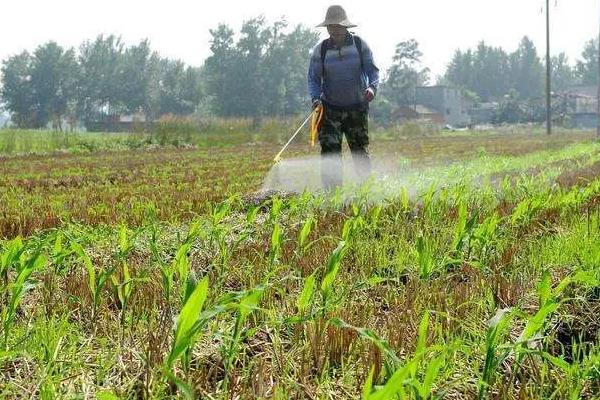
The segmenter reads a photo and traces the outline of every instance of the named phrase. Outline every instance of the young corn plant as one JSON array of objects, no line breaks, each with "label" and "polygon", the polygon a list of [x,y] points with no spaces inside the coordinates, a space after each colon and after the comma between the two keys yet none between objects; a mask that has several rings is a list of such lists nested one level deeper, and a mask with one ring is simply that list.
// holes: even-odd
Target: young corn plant
[{"label": "young corn plant", "polygon": [[296,255],[298,259],[299,258],[303,257],[306,252],[312,243],[308,241],[311,233],[316,226],[316,219],[312,216],[305,220],[298,234]]},{"label": "young corn plant", "polygon": [[316,282],[316,274],[318,270],[315,270],[311,275],[304,279],[304,282],[302,290],[296,302],[296,306],[298,311],[297,315],[299,320],[307,319],[312,313],[312,307]]},{"label": "young corn plant", "polygon": [[[217,256],[213,258],[214,269],[218,272],[217,286],[221,286],[225,280],[227,268],[232,251],[238,243],[231,243],[229,239],[231,236],[231,229],[225,223],[225,219],[231,212],[232,206],[230,198],[224,202],[220,203],[212,212],[209,239],[210,248],[217,250]],[[242,240],[243,235],[240,235]]]},{"label": "young corn plant", "polygon": [[510,309],[502,309],[497,311],[496,315],[488,322],[488,327],[486,335],[485,350],[485,359],[481,377],[479,381],[479,386],[478,399],[483,400],[491,387],[496,372],[498,368],[502,363],[510,354],[512,350],[512,343],[501,342],[508,330],[514,316]]},{"label": "young corn plant", "polygon": [[150,226],[150,248],[154,261],[159,265],[162,281],[162,287],[166,302],[168,304],[170,303],[172,294],[174,289],[174,278],[175,268],[173,268],[173,263],[169,263],[165,261],[159,250],[158,245],[159,230],[154,221]]},{"label": "young corn plant", "polygon": [[71,248],[85,267],[88,275],[88,285],[92,301],[92,307],[91,322],[93,323],[96,321],[98,308],[101,302],[101,293],[104,287],[115,270],[114,266],[106,270],[102,270],[97,274],[90,257],[79,243],[75,242],[71,242]]},{"label": "young corn plant", "polygon": [[261,286],[251,290],[244,296],[241,299],[237,305],[237,315],[232,338],[229,347],[226,352],[225,372],[226,373],[223,385],[224,385],[224,390],[227,390],[233,369],[234,361],[238,354],[240,341],[245,322],[251,313],[257,309],[258,309],[258,304],[265,289],[265,287]]},{"label": "young corn plant", "polygon": [[338,318],[333,318],[328,322],[339,328],[350,329],[356,332],[361,337],[369,341],[379,348],[382,353],[386,355],[384,362],[387,376],[390,376],[401,366],[402,362],[394,350],[386,340],[380,337],[377,333],[372,330],[365,328],[353,326]]},{"label": "young corn plant", "polygon": [[410,211],[410,196],[407,188],[403,186],[400,190],[400,202],[402,209],[401,207],[402,212],[406,214]]},{"label": "young corn plant", "polygon": [[531,315],[524,314],[526,321],[525,327],[519,336],[515,344],[515,348],[517,364],[518,367],[525,356],[532,353],[538,354],[538,350],[533,350],[531,344],[541,340],[548,325],[552,317],[565,300],[562,296],[565,290],[572,284],[577,284],[592,288],[596,288],[600,287],[600,282],[594,272],[580,270],[562,279],[556,287],[552,288],[550,273],[545,272],[538,286],[539,302],[540,306],[538,310],[535,314]]},{"label": "young corn plant", "polygon": [[280,220],[279,219],[282,212],[283,211],[284,203],[282,199],[276,196],[272,200],[271,208],[269,214],[269,223],[275,223]]},{"label": "young corn plant", "polygon": [[321,291],[323,301],[322,310],[322,317],[325,318],[327,313],[332,292],[332,285],[336,278],[340,268],[342,260],[347,249],[347,241],[341,241],[330,256],[326,267],[325,274],[322,280],[320,289]]},{"label": "young corn plant", "polygon": [[64,246],[64,236],[62,232],[58,231],[56,234],[52,248],[51,258],[55,273],[58,273],[63,266],[64,265],[64,261],[68,256],[72,254],[72,251]]},{"label": "young corn plant", "polygon": [[269,275],[272,273],[277,263],[279,263],[283,246],[284,241],[284,237],[282,231],[281,225],[279,223],[275,223],[271,236],[271,241],[269,255]]},{"label": "young corn plant", "polygon": [[[397,369],[383,386],[373,391],[372,383],[373,379],[373,368],[363,386],[362,395],[362,400],[383,400],[412,398],[421,400],[439,398],[443,396],[434,394],[434,384],[445,364],[446,354],[443,352],[451,350],[447,348],[427,362],[424,361],[428,354],[434,352],[435,348],[428,349],[426,342],[429,322],[429,314],[425,313],[419,326],[417,345],[414,354],[405,363],[405,364]],[[419,371],[422,370],[423,379],[419,380]]]},{"label": "young corn plant", "polygon": [[14,267],[16,268],[19,264],[21,255],[25,252],[26,249],[21,238],[17,237],[11,241],[7,242],[3,251],[0,255],[0,278],[2,282],[0,294],[0,302],[5,303],[8,296],[8,288],[9,270]]},{"label": "young corn plant", "polygon": [[511,222],[514,226],[524,226],[530,223],[533,219],[541,210],[545,208],[549,201],[548,197],[539,195],[535,197],[530,197],[526,198],[519,203],[515,208],[510,218]]},{"label": "young corn plant", "polygon": [[484,269],[489,258],[490,254],[493,250],[499,234],[499,227],[502,220],[495,211],[493,214],[489,216],[473,230],[472,238],[473,246],[473,251],[476,255],[473,264],[481,269]]},{"label": "young corn plant", "polygon": [[166,361],[166,370],[174,376],[173,369],[173,365],[180,357],[185,356],[183,363],[186,370],[188,364],[187,355],[195,342],[197,334],[203,326],[200,316],[205,302],[208,295],[208,287],[209,283],[208,278],[205,278],[198,283],[185,302],[177,319],[175,333],[170,352]]},{"label": "young corn plant", "polygon": [[419,275],[420,278],[426,280],[431,278],[434,273],[436,269],[436,265],[434,256],[433,251],[433,240],[429,238],[423,236],[419,236],[417,240],[416,248],[418,257]]},{"label": "young corn plant", "polygon": [[469,258],[470,247],[470,243],[473,233],[474,228],[477,222],[478,214],[476,211],[469,219],[467,206],[465,202],[461,201],[458,208],[458,217],[453,240],[449,254],[446,257],[445,266],[459,266],[463,261],[464,253],[466,248],[467,254],[465,258]]},{"label": "young corn plant", "polygon": [[163,283],[170,294],[173,289],[173,277],[176,272],[180,286],[180,297],[182,302],[185,302],[187,297],[186,294],[188,290],[188,281],[190,277],[190,265],[188,256],[191,246],[189,243],[183,243],[179,247],[173,260],[170,265],[166,266],[162,272],[163,278]]},{"label": "young corn plant", "polygon": [[133,247],[128,235],[127,229],[123,224],[119,231],[119,250],[117,256],[119,260],[121,268],[121,273],[119,277],[115,274],[111,274],[111,280],[114,286],[121,306],[120,319],[122,329],[122,333],[126,321],[127,309],[133,288],[133,280],[129,272],[128,255],[132,251]]},{"label": "young corn plant", "polygon": [[4,351],[8,350],[9,334],[18,308],[26,292],[33,287],[30,278],[33,272],[42,268],[47,262],[46,257],[37,251],[26,259],[22,253],[17,267],[15,280],[8,285],[7,289],[10,296],[7,307],[3,308],[1,315],[3,328],[4,342]]}]

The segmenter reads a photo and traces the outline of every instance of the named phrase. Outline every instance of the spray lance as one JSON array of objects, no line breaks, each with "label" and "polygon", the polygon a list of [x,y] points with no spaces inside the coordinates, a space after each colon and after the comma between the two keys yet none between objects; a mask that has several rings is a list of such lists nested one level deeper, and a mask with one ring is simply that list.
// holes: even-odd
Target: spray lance
[{"label": "spray lance", "polygon": [[281,156],[286,149],[306,124],[311,120],[310,141],[312,147],[314,147],[323,118],[324,113],[324,109],[322,104],[318,104],[311,112],[300,126],[294,133],[288,141],[274,158],[274,162],[277,163],[281,160]]}]

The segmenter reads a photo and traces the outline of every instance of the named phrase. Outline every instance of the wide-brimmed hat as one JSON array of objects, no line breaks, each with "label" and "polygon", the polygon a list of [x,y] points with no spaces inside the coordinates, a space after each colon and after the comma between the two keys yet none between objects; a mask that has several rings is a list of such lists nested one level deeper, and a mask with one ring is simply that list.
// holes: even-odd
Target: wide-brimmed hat
[{"label": "wide-brimmed hat", "polygon": [[348,20],[347,15],[345,11],[340,5],[334,5],[329,7],[326,14],[325,21],[316,26],[319,27],[326,27],[329,25],[340,25],[349,28],[356,27],[357,25],[352,23]]}]

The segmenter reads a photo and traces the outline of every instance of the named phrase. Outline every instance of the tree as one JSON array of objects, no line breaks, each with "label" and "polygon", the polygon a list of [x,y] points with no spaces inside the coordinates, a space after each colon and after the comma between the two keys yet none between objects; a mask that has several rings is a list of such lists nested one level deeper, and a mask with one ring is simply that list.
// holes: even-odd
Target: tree
[{"label": "tree", "polygon": [[160,64],[161,74],[159,85],[160,90],[159,99],[159,105],[160,114],[166,114],[187,115],[194,112],[200,100],[200,74],[199,70],[191,67],[186,68],[184,63],[180,61],[165,60],[161,60]]},{"label": "tree", "polygon": [[306,74],[308,69],[309,59],[309,52],[311,48],[319,39],[319,33],[312,29],[297,25],[294,30],[285,36],[282,44],[283,48],[282,52],[285,56],[284,88],[285,87],[283,115],[292,115],[309,106],[309,100],[306,93]]},{"label": "tree", "polygon": [[443,80],[476,94],[480,100],[485,102],[500,98],[506,94],[510,87],[510,72],[508,55],[502,48],[488,46],[482,40],[474,51],[470,49],[465,51],[457,50],[448,66]]},{"label": "tree", "polygon": [[2,73],[3,75],[1,95],[5,103],[5,107],[11,114],[12,119],[17,126],[28,128],[43,128],[51,121],[55,127],[62,130],[64,117],[73,112],[77,97],[78,67],[73,49],[65,50],[54,42],[49,42],[38,47],[31,56],[27,51],[10,58],[3,63]]},{"label": "tree", "polygon": [[511,83],[511,87],[519,92],[521,98],[528,99],[536,98],[542,96],[544,91],[544,67],[538,55],[534,44],[526,35],[521,41],[517,50],[510,55]]},{"label": "tree", "polygon": [[578,83],[582,85],[596,85],[598,82],[598,39],[592,39],[586,43],[580,59],[576,62],[575,72]]},{"label": "tree", "polygon": [[35,49],[32,60],[31,71],[31,81],[32,89],[36,99],[36,125],[44,128],[51,120],[55,128],[62,130],[63,119],[66,115],[70,105],[76,102],[78,67],[73,49],[65,51],[56,42],[49,42]]},{"label": "tree", "polygon": [[209,30],[211,35],[210,46],[212,54],[205,60],[204,67],[206,74],[207,93],[210,97],[211,111],[222,116],[230,116],[235,115],[235,108],[232,104],[236,94],[235,85],[233,79],[233,70],[234,64],[237,60],[237,55],[234,46],[234,32],[227,24],[219,24],[217,28]]},{"label": "tree", "polygon": [[267,25],[263,17],[259,17],[244,22],[240,31],[240,39],[234,43],[232,28],[222,24],[211,32],[211,56],[204,62],[203,75],[205,79],[205,99],[210,99],[214,113],[223,116],[240,116],[254,118],[256,122],[265,115],[287,115],[296,113],[302,107],[308,106],[306,95],[306,71],[308,67],[310,49],[318,39],[318,35],[313,31],[299,26],[287,33],[287,23],[283,20]]},{"label": "tree", "polygon": [[552,80],[554,89],[558,92],[563,91],[572,86],[575,82],[575,75],[573,69],[569,63],[568,58],[563,51],[557,56],[553,56],[551,61],[552,69]]},{"label": "tree", "polygon": [[79,57],[79,64],[81,69],[80,80],[79,104],[78,108],[80,113],[87,122],[109,115],[117,114],[123,111],[124,107],[120,102],[122,95],[121,85],[122,81],[119,77],[122,71],[124,46],[120,38],[113,35],[106,37],[99,35],[93,42],[87,41],[80,46]]},{"label": "tree", "polygon": [[457,49],[454,54],[452,59],[448,65],[444,76],[442,80],[445,82],[476,92],[474,81],[475,72],[474,71],[474,59],[473,52],[469,49],[464,52],[459,49]]},{"label": "tree", "polygon": [[34,127],[36,125],[35,114],[36,110],[35,105],[35,96],[32,88],[31,79],[31,68],[32,58],[30,54],[26,51],[18,55],[13,56],[4,61],[2,67],[2,86],[0,92],[1,97],[5,104],[4,107],[11,115],[11,119],[17,127],[26,128]]},{"label": "tree", "polygon": [[148,39],[142,41],[137,45],[131,46],[125,50],[120,58],[120,66],[116,79],[119,83],[118,88],[119,92],[114,94],[118,103],[123,106],[123,111],[131,114],[142,112],[148,116],[150,113],[150,104],[151,80],[153,76],[153,69],[156,65],[153,59],[159,57],[155,54],[152,54]]},{"label": "tree", "polygon": [[396,107],[415,105],[416,87],[425,85],[429,80],[429,69],[421,67],[421,61],[422,53],[418,47],[418,42],[414,39],[409,40],[398,43],[395,50],[395,54],[393,58],[393,63],[387,71],[386,78],[383,82],[381,90],[383,96]]}]

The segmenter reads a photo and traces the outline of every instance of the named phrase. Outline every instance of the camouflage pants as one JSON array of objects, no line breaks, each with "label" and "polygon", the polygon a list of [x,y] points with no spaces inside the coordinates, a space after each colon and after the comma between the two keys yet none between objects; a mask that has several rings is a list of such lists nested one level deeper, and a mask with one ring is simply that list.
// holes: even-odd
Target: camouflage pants
[{"label": "camouflage pants", "polygon": [[322,125],[319,134],[319,140],[321,147],[321,176],[324,188],[332,188],[343,185],[343,174],[341,154],[343,136],[345,136],[351,152],[355,171],[360,180],[365,180],[371,172],[371,166],[368,148],[369,143],[368,130],[368,111],[355,110],[347,111],[333,110],[325,106],[325,112]]}]

